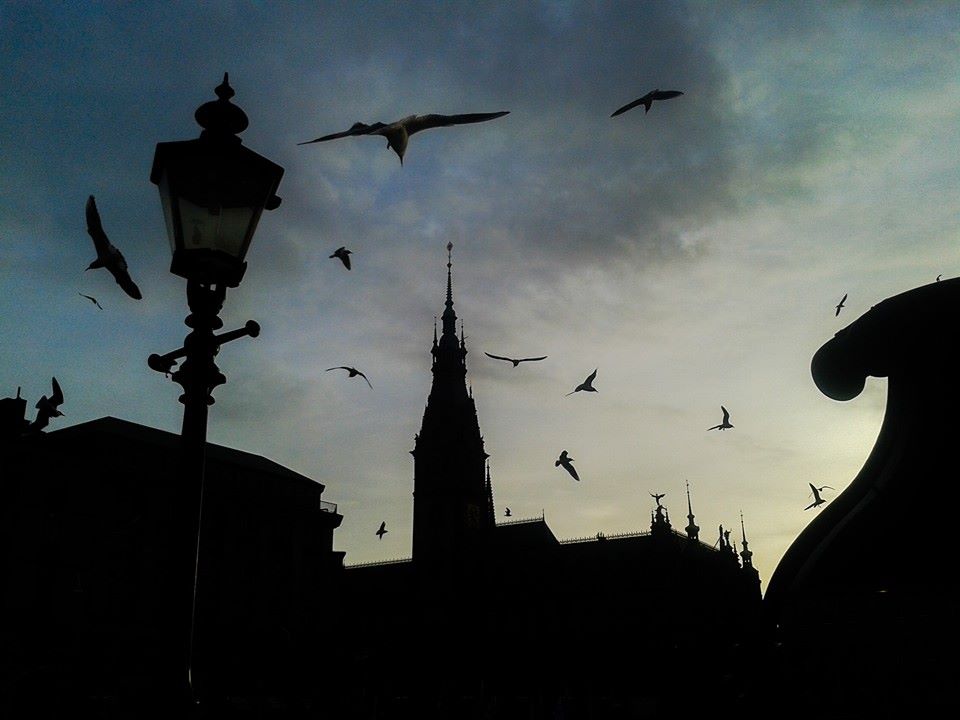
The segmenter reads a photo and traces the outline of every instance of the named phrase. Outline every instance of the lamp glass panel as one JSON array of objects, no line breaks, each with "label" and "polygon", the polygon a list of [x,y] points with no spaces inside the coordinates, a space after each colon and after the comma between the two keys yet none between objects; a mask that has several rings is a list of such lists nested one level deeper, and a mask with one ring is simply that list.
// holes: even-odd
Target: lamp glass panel
[{"label": "lamp glass panel", "polygon": [[195,204],[180,196],[178,203],[183,239],[184,250],[206,249],[221,251],[242,260],[246,250],[247,240],[255,213],[252,207],[208,207]]}]

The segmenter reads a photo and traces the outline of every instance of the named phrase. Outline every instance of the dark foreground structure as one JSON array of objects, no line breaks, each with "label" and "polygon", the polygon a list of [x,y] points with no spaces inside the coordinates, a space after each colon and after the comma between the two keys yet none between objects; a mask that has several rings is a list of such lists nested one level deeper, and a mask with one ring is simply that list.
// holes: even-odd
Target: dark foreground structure
[{"label": "dark foreground structure", "polygon": [[[23,437],[4,446],[0,487],[0,713],[6,717],[53,717],[60,713],[89,713],[96,717],[178,717],[183,711],[183,659],[188,637],[191,568],[183,551],[190,522],[179,481],[179,436],[109,417],[44,434]],[[324,486],[261,457],[208,444],[197,601],[195,649],[196,677],[202,695],[220,698],[304,697],[317,677],[326,677],[337,658],[326,631],[334,601],[331,578],[342,565],[342,554],[333,550],[333,532],[342,520],[335,505],[321,500]]]},{"label": "dark foreground structure", "polygon": [[[861,471],[845,491],[824,509],[789,548],[771,580],[764,604],[779,631],[775,675],[767,685],[775,703],[789,697],[794,716],[843,717],[939,717],[960,706],[956,681],[960,599],[954,555],[955,531],[949,516],[960,500],[960,454],[956,451],[960,430],[960,334],[960,278],[924,286],[883,301],[839,333],[816,353],[812,365],[813,378],[823,393],[836,400],[851,400],[861,393],[867,376],[889,377],[886,412],[878,440]],[[916,505],[939,505],[942,520],[918,527]]]}]

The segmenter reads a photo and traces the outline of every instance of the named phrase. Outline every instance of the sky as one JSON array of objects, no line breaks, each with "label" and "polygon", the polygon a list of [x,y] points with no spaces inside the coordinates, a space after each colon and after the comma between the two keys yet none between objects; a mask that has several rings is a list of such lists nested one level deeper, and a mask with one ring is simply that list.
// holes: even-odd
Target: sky
[{"label": "sky", "polygon": [[[412,525],[412,449],[429,389],[433,318],[443,310],[447,242],[452,242],[455,310],[465,324],[468,372],[490,461],[497,515],[544,516],[560,539],[648,529],[656,491],[679,529],[686,525],[684,482],[689,481],[702,538],[713,543],[719,525],[737,527],[741,510],[764,587],[789,544],[812,518],[808,482],[843,490],[860,471],[882,423],[887,381],[872,378],[858,399],[830,401],[812,383],[809,360],[823,343],[882,299],[960,272],[960,20],[955,3],[496,3],[471,1],[435,3],[5,3],[0,8],[0,396],[22,392],[31,408],[56,376],[67,398],[50,430],[109,415],[179,433],[180,387],[146,367],[147,356],[179,348],[187,331],[185,281],[168,273],[170,257],[157,189],[148,179],[156,143],[197,137],[193,114],[226,72],[250,123],[242,142],[285,168],[279,209],[264,214],[249,253],[245,281],[228,293],[222,315],[225,330],[256,319],[263,333],[225,345],[216,359],[228,382],[216,390],[207,439],[261,455],[319,481],[345,518],[334,542],[349,563],[409,557]],[[511,114],[488,123],[427,131],[412,138],[402,167],[381,137],[360,137],[302,146],[296,143],[365,123],[424,113],[500,112]],[[144,300],[128,299],[105,270],[83,272],[95,255],[82,212],[92,193],[108,234],[125,255]],[[682,90],[683,96],[611,118],[613,110],[655,88]],[[553,462],[563,448],[576,460],[578,484]],[[483,354],[549,357],[514,368]],[[596,367],[596,393],[565,396]],[[327,257],[340,245],[353,250],[351,272]],[[337,365],[356,365],[374,385],[331,371]],[[730,410],[733,430],[706,432],[721,419],[720,404]],[[373,534],[383,519],[391,532],[380,541]],[[98,297],[102,311],[77,293]]]}]

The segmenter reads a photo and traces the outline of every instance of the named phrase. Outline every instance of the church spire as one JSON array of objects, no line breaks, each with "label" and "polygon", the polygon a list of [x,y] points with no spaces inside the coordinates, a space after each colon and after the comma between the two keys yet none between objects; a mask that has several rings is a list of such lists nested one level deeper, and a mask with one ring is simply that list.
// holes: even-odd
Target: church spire
[{"label": "church spire", "polygon": [[688,504],[688,525],[685,530],[689,539],[694,541],[698,540],[699,531],[699,527],[696,525],[691,503],[689,486],[689,482],[686,480],[686,492]]},{"label": "church spire", "polygon": [[740,554],[744,568],[752,567],[752,551],[749,551],[747,537],[746,539],[742,509],[740,513],[741,528],[742,534],[742,550]]}]

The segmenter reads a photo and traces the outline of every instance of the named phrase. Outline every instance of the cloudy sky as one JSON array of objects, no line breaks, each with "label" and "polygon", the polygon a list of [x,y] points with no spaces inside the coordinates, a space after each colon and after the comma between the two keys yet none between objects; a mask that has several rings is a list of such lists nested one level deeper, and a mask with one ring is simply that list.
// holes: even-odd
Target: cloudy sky
[{"label": "cloudy sky", "polygon": [[[810,517],[807,482],[845,488],[863,464],[882,421],[886,381],[875,378],[853,402],[837,403],[819,393],[808,372],[811,356],[832,334],[887,296],[960,272],[960,20],[953,3],[458,3],[9,3],[0,8],[0,138],[0,395],[12,396],[20,385],[31,406],[57,376],[67,398],[57,428],[110,415],[178,433],[180,424],[179,387],[147,368],[146,357],[179,347],[185,334],[185,282],[169,273],[169,252],[156,188],[148,180],[156,142],[196,138],[193,113],[227,72],[250,122],[243,143],[285,167],[281,207],[261,220],[243,285],[229,293],[222,316],[227,330],[255,318],[263,334],[227,345],[217,359],[229,382],[217,390],[209,426],[210,440],[263,455],[321,482],[345,517],[335,543],[354,562],[409,556],[412,513],[412,446],[429,388],[432,317],[442,311],[447,241],[453,241],[455,308],[466,324],[469,374],[491,463],[497,512],[545,516],[559,538],[628,531],[648,527],[652,491],[663,492],[676,527],[686,525],[683,491],[688,478],[705,540],[743,516],[763,581]],[[352,138],[301,147],[296,143],[351,126],[415,114],[501,111],[511,114],[486,124],[425,132],[412,139],[403,168],[381,138]],[[82,272],[94,256],[82,213],[89,194],[96,196],[106,231],[125,254],[145,299],[129,300],[105,271]],[[683,90],[684,96],[611,119],[611,111],[655,88]],[[552,462],[563,448],[574,457],[584,482],[576,484]],[[324,369],[342,363],[364,369],[375,388]],[[598,394],[563,396],[596,367]],[[515,369],[483,353],[550,357]],[[354,250],[352,272],[326,257],[341,244]],[[720,420],[720,403],[730,409],[734,431],[705,432]],[[381,543],[372,534],[383,519],[391,531]],[[833,308],[845,292],[850,298],[838,319]],[[98,297],[101,312],[77,293]]]}]

